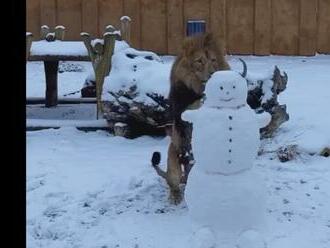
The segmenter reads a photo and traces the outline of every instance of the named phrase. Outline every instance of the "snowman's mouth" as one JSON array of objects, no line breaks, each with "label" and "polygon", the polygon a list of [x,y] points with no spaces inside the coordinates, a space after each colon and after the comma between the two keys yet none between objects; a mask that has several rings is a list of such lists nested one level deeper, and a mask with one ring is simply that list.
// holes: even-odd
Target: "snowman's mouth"
[{"label": "snowman's mouth", "polygon": [[221,98],[220,101],[228,102],[234,99],[235,98],[231,98],[225,99]]}]

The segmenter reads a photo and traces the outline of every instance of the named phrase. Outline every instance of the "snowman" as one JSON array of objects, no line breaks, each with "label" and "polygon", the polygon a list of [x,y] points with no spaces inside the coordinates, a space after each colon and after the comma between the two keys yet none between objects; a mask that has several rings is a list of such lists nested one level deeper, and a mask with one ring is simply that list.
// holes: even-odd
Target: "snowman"
[{"label": "snowman", "polygon": [[202,107],[197,110],[188,110],[182,114],[183,119],[193,123],[192,146],[196,162],[189,176],[185,191],[185,198],[189,209],[188,213],[197,225],[197,230],[193,235],[192,246],[200,248],[231,247],[240,248],[262,248],[266,247],[262,232],[265,231],[265,223],[263,214],[265,213],[265,189],[261,178],[253,167],[253,162],[257,154],[260,139],[259,128],[265,126],[270,120],[270,115],[257,115],[246,103],[247,95],[246,66],[244,62],[244,74],[233,71],[219,71],[214,73],[207,83],[205,92],[206,98]]}]

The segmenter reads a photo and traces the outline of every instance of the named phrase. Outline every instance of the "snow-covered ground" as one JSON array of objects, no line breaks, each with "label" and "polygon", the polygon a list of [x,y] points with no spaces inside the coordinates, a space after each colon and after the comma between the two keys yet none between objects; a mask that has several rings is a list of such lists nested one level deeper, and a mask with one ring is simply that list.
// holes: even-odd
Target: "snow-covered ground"
[{"label": "snow-covered ground", "polygon": [[[60,129],[27,132],[27,243],[29,248],[43,247],[52,248],[58,247],[65,248],[179,248],[190,247],[190,236],[194,230],[194,225],[187,216],[187,208],[184,202],[178,206],[170,206],[167,199],[167,187],[165,182],[157,176],[150,164],[151,152],[158,150],[163,154],[162,162],[164,167],[169,139],[142,137],[132,140],[113,136],[103,131],[85,133],[70,127],[64,127]],[[289,79],[287,89],[279,96],[280,104],[286,104],[291,119],[283,125],[273,139],[264,140],[262,144],[263,153],[255,161],[255,165],[262,173],[266,182],[268,195],[267,216],[269,228],[267,239],[269,248],[330,248],[330,159],[313,154],[326,146],[330,146],[330,55],[318,55],[313,57],[297,57],[269,56],[265,57],[241,56],[247,63],[249,71],[263,73],[273,69],[274,65],[287,72]],[[62,107],[45,110],[42,106],[27,107],[27,118],[78,119],[95,119],[95,109],[92,105],[78,106]],[[74,63],[81,68],[80,72],[64,72],[59,74],[59,95],[62,96],[80,89],[92,68],[90,62]],[[43,64],[38,62],[28,62],[27,67],[27,97],[43,97],[45,90]],[[280,147],[288,145],[298,145],[299,156],[295,160],[283,163],[278,160],[274,151]],[[233,69],[241,71],[242,66],[235,56],[229,56],[228,60]],[[172,59],[168,56],[165,63],[172,63]],[[78,93],[69,97],[79,97]]]}]

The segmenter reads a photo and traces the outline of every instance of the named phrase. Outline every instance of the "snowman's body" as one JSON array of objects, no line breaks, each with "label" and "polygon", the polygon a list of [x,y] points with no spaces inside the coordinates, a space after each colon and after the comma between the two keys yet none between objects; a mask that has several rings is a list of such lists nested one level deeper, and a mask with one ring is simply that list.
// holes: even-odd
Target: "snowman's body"
[{"label": "snowman's body", "polygon": [[[262,181],[253,167],[253,163],[259,147],[259,125],[255,112],[246,104],[247,88],[245,79],[239,74],[233,71],[223,71],[214,73],[206,86],[206,100],[204,104],[199,110],[186,111],[182,118],[193,123],[192,146],[196,163],[189,176],[185,191],[185,198],[188,205],[190,215],[200,227],[207,227],[214,233],[217,241],[222,243],[227,240],[230,247],[234,247],[235,241],[239,248],[248,247],[248,243],[257,238],[254,234],[247,234],[247,239],[244,235],[251,230],[255,230],[259,232],[264,229],[264,188]],[[252,247],[260,247],[260,239]],[[199,247],[209,248],[203,244]],[[246,243],[246,247],[239,243]]]}]

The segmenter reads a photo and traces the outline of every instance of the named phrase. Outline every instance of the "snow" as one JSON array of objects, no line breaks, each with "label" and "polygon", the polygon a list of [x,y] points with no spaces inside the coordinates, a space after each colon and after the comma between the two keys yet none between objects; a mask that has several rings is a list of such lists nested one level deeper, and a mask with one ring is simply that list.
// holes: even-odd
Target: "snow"
[{"label": "snow", "polygon": [[[36,41],[32,42],[30,53],[31,56],[36,55],[49,55],[70,56],[88,56],[88,52],[83,42],[81,41],[63,41],[57,40],[50,42],[43,40],[39,40],[41,41]],[[128,44],[124,41],[116,41],[115,44],[114,52],[118,51],[127,47],[128,47]],[[97,42],[101,41],[100,39],[96,39],[92,42]]]},{"label": "snow", "polygon": [[61,25],[59,25],[55,27],[55,31],[57,29],[65,29],[65,27]]},{"label": "snow", "polygon": [[122,21],[126,20],[131,21],[131,18],[128,16],[122,16],[120,19],[120,21]]},{"label": "snow", "polygon": [[[71,126],[58,129],[27,132],[27,203],[27,248],[43,247],[52,248],[58,247],[105,248],[131,247],[136,248],[176,248],[191,247],[191,235],[197,228],[190,220],[185,202],[178,206],[170,206],[167,199],[168,190],[165,182],[157,176],[150,164],[152,151],[162,152],[162,166],[165,166],[169,138],[161,139],[146,137],[130,140],[113,136],[103,131],[85,133]],[[313,57],[269,56],[265,57],[241,56],[247,63],[248,71],[265,73],[278,65],[281,71],[286,71],[289,76],[287,88],[279,97],[279,102],[286,105],[291,119],[282,125],[275,138],[262,141],[263,153],[253,162],[265,181],[268,202],[266,217],[270,230],[265,237],[269,248],[330,248],[330,168],[329,158],[308,154],[318,152],[326,145],[330,146],[330,119],[328,112],[330,101],[329,94],[330,90],[329,55],[318,55]],[[89,62],[74,62],[83,66],[85,70],[78,72],[64,72],[59,74],[59,96],[81,88],[92,67]],[[27,97],[44,97],[45,87],[43,64],[39,62],[27,62]],[[297,143],[300,154],[296,159],[285,163],[280,163],[274,151],[280,147]],[[166,68],[159,66],[160,74],[165,75],[173,61],[173,57],[160,57]],[[234,70],[241,72],[242,65],[237,56],[228,56],[229,63]],[[35,106],[34,119],[45,110],[42,106]],[[95,120],[94,111],[80,119]],[[90,108],[83,107],[86,112],[95,110],[95,104]],[[74,115],[78,119],[80,111],[76,111]],[[46,116],[51,117],[52,108]],[[71,112],[67,109],[68,113],[65,117],[71,116]],[[67,108],[75,110],[77,105]],[[127,71],[133,78],[134,72]],[[151,71],[144,77],[149,78]]]},{"label": "snow", "polygon": [[26,122],[26,126],[35,127],[90,127],[88,126],[97,127],[107,127],[107,123],[106,120],[102,119],[98,120],[53,120],[37,119],[33,119],[29,118]]},{"label": "snow", "polygon": [[102,39],[95,39],[91,41],[91,45],[94,49],[97,43],[98,44],[104,45],[104,40]]},{"label": "snow", "polygon": [[167,96],[169,91],[169,75],[173,61],[168,61],[164,62],[157,54],[147,51],[141,51],[131,48],[127,48],[116,52],[112,57],[112,67],[109,76],[105,78],[103,89],[102,100],[107,101],[114,101],[113,96],[108,92],[118,92],[122,90],[127,91],[134,86],[138,86],[137,91],[139,94],[133,101],[142,102],[146,104],[154,104],[156,103],[147,96],[147,93],[156,93],[160,95]]},{"label": "snow", "polygon": [[37,55],[41,56],[42,55],[52,55],[71,56],[88,56],[88,53],[86,48],[83,42],[77,41],[63,41],[57,40],[50,42],[43,40],[39,40],[41,41],[36,41],[32,42],[32,44],[30,52],[30,56]]}]

